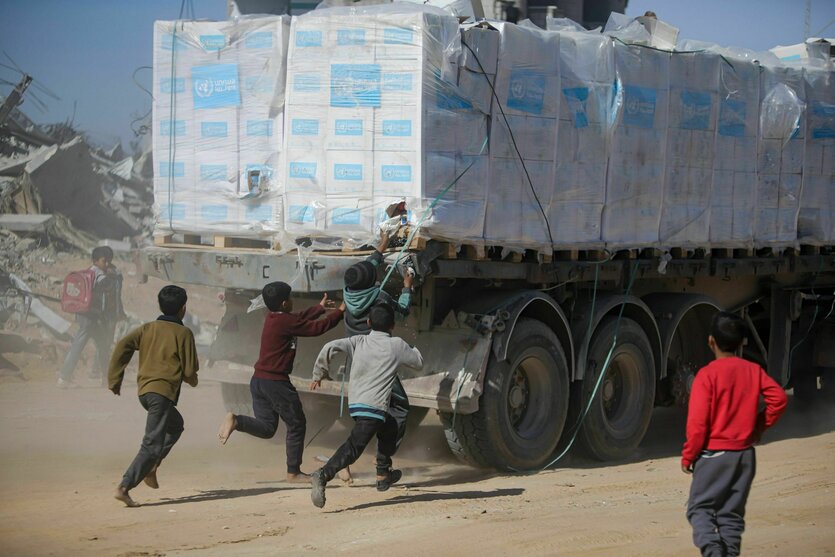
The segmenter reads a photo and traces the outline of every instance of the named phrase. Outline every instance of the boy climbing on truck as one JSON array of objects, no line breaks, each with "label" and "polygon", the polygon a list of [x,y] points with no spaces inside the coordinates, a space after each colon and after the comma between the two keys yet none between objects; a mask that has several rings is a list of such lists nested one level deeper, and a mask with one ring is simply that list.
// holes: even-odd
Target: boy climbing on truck
[{"label": "boy climbing on truck", "polygon": [[349,413],[354,422],[350,435],[323,467],[311,474],[311,498],[314,505],[320,508],[325,505],[325,486],[341,470],[357,460],[373,437],[377,437],[376,487],[378,491],[385,491],[402,477],[401,470],[392,469],[392,457],[397,449],[398,425],[395,419],[388,411],[398,366],[402,365],[419,370],[423,365],[423,358],[418,349],[410,346],[400,338],[392,336],[395,321],[393,311],[387,304],[376,304],[368,312],[368,326],[372,329],[368,335],[358,335],[330,342],[323,347],[315,362],[310,390],[315,390],[321,386],[322,380],[328,378],[329,364],[335,354],[341,352],[346,353],[353,361],[349,385]]},{"label": "boy climbing on truck", "polygon": [[309,482],[309,476],[301,472],[303,445],[306,432],[306,420],[301,402],[297,391],[290,381],[297,348],[297,337],[312,337],[321,335],[334,328],[342,318],[345,308],[344,303],[338,308],[326,312],[327,294],[324,295],[320,303],[294,314],[290,286],[283,282],[272,282],[263,287],[262,294],[263,300],[268,310],[262,331],[260,353],[250,385],[253,402],[254,417],[228,413],[220,427],[218,436],[222,444],[226,443],[233,431],[241,431],[260,438],[269,439],[275,435],[280,418],[287,425],[286,444],[287,482]]},{"label": "boy climbing on truck", "polygon": [[[686,441],[683,448],[681,464],[682,471],[693,476],[687,508],[687,517],[693,529],[693,539],[703,556],[718,557],[740,555],[746,503],[755,473],[756,464],[753,444],[759,440],[763,432],[777,421],[786,408],[787,398],[783,389],[758,365],[735,356],[742,345],[747,331],[745,323],[739,316],[721,311],[713,319],[707,342],[716,359],[697,373],[691,391],[686,430]],[[765,410],[758,412],[760,397],[765,401]]]},{"label": "boy climbing on truck", "polygon": [[[383,290],[377,279],[377,270],[383,262],[382,254],[388,247],[390,236],[384,232],[375,251],[364,261],[354,264],[345,271],[343,297],[347,309],[345,317],[345,328],[348,336],[367,335],[371,330],[368,318],[372,307],[376,304],[382,304],[388,307],[402,319],[409,315],[414,278],[413,272],[407,271],[403,279],[403,287],[397,300]],[[405,434],[406,422],[410,408],[408,397],[399,378],[395,375],[388,412],[397,423],[397,435],[395,447],[399,447]],[[349,356],[346,368],[350,371],[353,365]]]}]

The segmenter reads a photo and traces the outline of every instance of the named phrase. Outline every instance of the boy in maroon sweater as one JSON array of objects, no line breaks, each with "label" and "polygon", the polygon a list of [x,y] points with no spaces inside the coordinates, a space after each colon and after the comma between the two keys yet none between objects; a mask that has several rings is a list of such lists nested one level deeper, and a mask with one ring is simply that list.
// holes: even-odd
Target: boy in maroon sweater
[{"label": "boy in maroon sweater", "polygon": [[336,326],[342,318],[345,309],[344,302],[339,308],[326,312],[327,294],[320,303],[298,313],[292,313],[291,286],[282,282],[272,282],[263,287],[262,297],[269,311],[265,319],[261,340],[260,353],[250,385],[255,418],[228,413],[220,427],[218,437],[224,445],[233,431],[238,430],[260,438],[273,438],[280,418],[287,426],[286,440],[287,482],[309,483],[309,476],[300,471],[306,427],[306,420],[299,396],[290,379],[296,352],[296,337],[309,337],[321,335]]},{"label": "boy in maroon sweater", "polygon": [[[767,428],[777,421],[786,408],[787,398],[783,389],[758,365],[735,356],[747,333],[745,322],[733,313],[720,312],[713,319],[708,344],[717,359],[697,372],[690,395],[685,444],[682,453],[681,468],[684,473],[693,475],[687,509],[687,517],[692,526],[694,543],[704,556],[735,556],[740,554],[746,502],[755,473],[755,455],[753,445]],[[758,407],[761,396],[765,403],[765,409],[758,413]]]}]

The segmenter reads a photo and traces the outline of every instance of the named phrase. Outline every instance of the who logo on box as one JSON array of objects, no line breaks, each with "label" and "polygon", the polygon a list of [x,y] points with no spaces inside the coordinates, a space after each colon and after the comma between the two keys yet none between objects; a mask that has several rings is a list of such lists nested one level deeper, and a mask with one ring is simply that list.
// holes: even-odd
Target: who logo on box
[{"label": "who logo on box", "polygon": [[192,67],[193,100],[195,109],[216,108],[240,105],[240,87],[237,64],[221,64],[217,65]]}]

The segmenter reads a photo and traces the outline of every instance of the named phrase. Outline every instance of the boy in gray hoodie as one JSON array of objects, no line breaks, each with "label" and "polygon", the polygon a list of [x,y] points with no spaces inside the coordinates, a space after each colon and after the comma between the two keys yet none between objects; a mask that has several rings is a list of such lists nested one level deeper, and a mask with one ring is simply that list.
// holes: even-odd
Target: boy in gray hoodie
[{"label": "boy in gray hoodie", "polygon": [[378,443],[376,487],[378,491],[385,491],[402,477],[402,472],[391,468],[392,463],[391,456],[396,452],[398,428],[397,422],[388,412],[392,390],[397,374],[397,368],[402,365],[418,370],[422,368],[423,360],[421,353],[400,338],[390,336],[394,326],[394,312],[389,306],[382,304],[371,307],[368,319],[371,331],[368,335],[358,335],[329,342],[322,349],[314,365],[313,378],[310,388],[315,391],[328,376],[329,363],[336,353],[344,352],[353,360],[349,386],[349,413],[354,421],[354,426],[347,441],[340,446],[335,453],[322,468],[311,474],[311,498],[314,505],[320,508],[325,505],[325,486],[341,470],[357,460],[373,437],[377,437]]}]

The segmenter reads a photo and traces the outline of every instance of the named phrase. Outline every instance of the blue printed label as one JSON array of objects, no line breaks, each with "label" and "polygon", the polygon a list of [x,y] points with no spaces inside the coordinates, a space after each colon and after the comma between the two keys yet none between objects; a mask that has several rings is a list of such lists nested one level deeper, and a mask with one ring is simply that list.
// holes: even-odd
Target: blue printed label
[{"label": "blue printed label", "polygon": [[[439,109],[452,111],[459,110],[468,110],[472,108],[472,104],[467,100],[457,94],[444,85],[437,88],[436,95],[436,105]],[[507,106],[511,106],[509,102]]]},{"label": "blue printed label", "polygon": [[828,139],[835,138],[835,105],[819,101],[812,102],[810,122],[809,123],[812,139]]},{"label": "blue printed label", "polygon": [[336,136],[363,136],[363,120],[359,119],[336,119],[334,125],[334,132]]},{"label": "blue printed label", "polygon": [[624,104],[623,123],[627,125],[650,129],[654,126],[657,90],[650,88],[626,85],[624,88]]},{"label": "blue printed label", "polygon": [[185,78],[162,78],[160,81],[160,92],[164,94],[179,93],[185,92]]},{"label": "blue printed label", "polygon": [[300,224],[311,223],[314,221],[314,207],[307,205],[291,205],[289,208],[289,220],[294,223]]},{"label": "blue printed label", "polygon": [[250,221],[272,221],[272,206],[268,204],[262,204],[257,206],[247,207],[246,212],[246,218]]},{"label": "blue printed label", "polygon": [[226,39],[224,35],[201,35],[199,38],[200,43],[204,50],[209,51],[218,51],[226,47]]},{"label": "blue printed label", "polygon": [[384,30],[384,44],[414,44],[414,32],[408,29],[388,28]]},{"label": "blue printed label", "polygon": [[164,204],[160,206],[160,221],[172,220],[176,220],[180,221],[185,220],[186,214],[186,207],[184,203],[176,203],[172,204]]},{"label": "blue printed label", "polygon": [[743,101],[728,99],[721,101],[718,129],[719,134],[723,136],[736,137],[745,137],[746,104]]},{"label": "blue printed label", "polygon": [[204,221],[223,221],[227,219],[228,213],[228,208],[223,205],[205,205],[201,207],[201,216]]},{"label": "blue printed label", "polygon": [[518,69],[511,72],[509,85],[507,106],[512,109],[532,114],[541,114],[543,109],[546,84],[546,78],[543,73],[525,69]]},{"label": "blue printed label", "polygon": [[294,76],[293,89],[297,92],[318,92],[321,88],[321,80],[319,74],[299,73]]},{"label": "blue printed label", "polygon": [[413,87],[412,82],[412,74],[407,72],[392,72],[383,74],[382,79],[382,90],[386,92],[407,92],[412,91]]},{"label": "blue printed label", "polygon": [[207,108],[215,108],[240,105],[240,92],[238,74],[238,68],[236,64],[219,64],[221,65],[201,66],[192,68],[192,80],[193,86],[194,108],[198,109]]},{"label": "blue printed label", "polygon": [[335,225],[360,225],[361,212],[360,209],[354,208],[334,208],[332,211],[332,223]]},{"label": "blue printed label", "polygon": [[224,121],[205,121],[201,123],[201,137],[206,138],[224,138],[228,136],[228,123]]},{"label": "blue printed label", "polygon": [[577,129],[588,127],[589,123],[587,113],[587,102],[589,95],[589,89],[585,87],[578,87],[576,88],[564,88],[563,93],[569,109],[573,116],[574,122],[574,127]]},{"label": "blue printed label", "polygon": [[362,164],[334,164],[334,179],[338,180],[353,181],[359,181],[363,179],[363,169]]},{"label": "blue printed label", "polygon": [[200,164],[200,180],[205,181],[225,181],[227,177],[227,165],[223,164]]},{"label": "blue printed label", "polygon": [[381,171],[381,177],[383,182],[412,182],[412,167],[408,165],[383,165]]},{"label": "blue printed label", "polygon": [[699,91],[681,91],[680,95],[681,105],[681,115],[680,128],[692,130],[705,130],[709,129],[712,100],[709,92]]},{"label": "blue printed label", "polygon": [[247,120],[246,125],[246,132],[247,136],[254,136],[265,137],[272,136],[273,130],[273,120]]},{"label": "blue printed label", "polygon": [[315,119],[291,119],[291,134],[298,136],[319,136],[319,121]]},{"label": "blue printed label", "polygon": [[175,35],[170,33],[168,34],[162,35],[161,40],[161,45],[160,45],[163,50],[184,50],[188,48],[188,46],[184,38],[179,35]]},{"label": "blue printed label", "polygon": [[162,177],[172,177],[176,178],[185,176],[185,163],[181,162],[161,162],[159,166],[159,175]]},{"label": "blue printed label", "polygon": [[245,39],[245,48],[250,49],[257,49],[272,48],[273,40],[273,34],[270,32],[263,31],[265,32],[254,32],[247,35]]},{"label": "blue printed label", "polygon": [[313,162],[291,162],[289,166],[289,172],[290,178],[301,179],[316,179],[317,163]]},{"label": "blue printed label", "polygon": [[322,47],[322,31],[297,31],[295,37],[295,47]]},{"label": "blue printed label", "polygon": [[337,32],[337,46],[360,46],[365,44],[365,31],[361,29],[339,29]]},{"label": "blue printed label", "polygon": [[410,137],[412,134],[412,120],[383,120],[382,125],[382,135],[388,137]]},{"label": "blue printed label", "polygon": [[183,120],[175,120],[172,125],[172,120],[162,120],[160,123],[160,134],[163,136],[181,136],[186,135],[186,122]]},{"label": "blue printed label", "polygon": [[381,100],[381,76],[380,65],[376,64],[332,64],[331,69],[331,106],[340,107],[379,107]]}]

